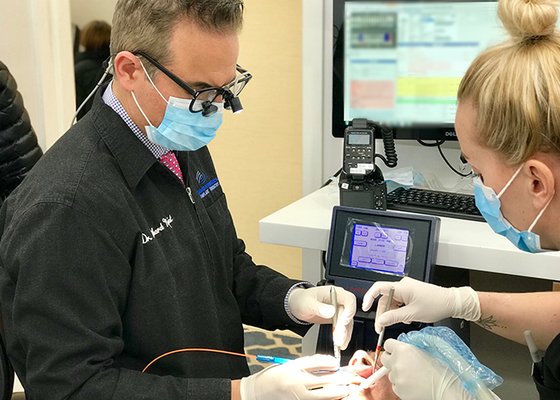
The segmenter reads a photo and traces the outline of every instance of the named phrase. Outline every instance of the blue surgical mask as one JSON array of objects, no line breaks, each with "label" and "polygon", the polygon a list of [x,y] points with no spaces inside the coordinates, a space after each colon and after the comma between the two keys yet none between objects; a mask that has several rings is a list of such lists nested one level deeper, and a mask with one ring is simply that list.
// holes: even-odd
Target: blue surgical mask
[{"label": "blue surgical mask", "polygon": [[[217,108],[217,112],[210,116],[203,116],[202,112],[194,113],[189,110],[191,99],[183,99],[169,96],[169,100],[165,99],[154,83],[142,64],[147,77],[154,88],[167,104],[166,111],[163,120],[157,128],[152,124],[137,101],[135,94],[131,92],[134,101],[149,125],[145,126],[146,132],[149,140],[164,147],[171,150],[186,151],[195,151],[205,146],[215,137],[217,130],[221,125],[223,112],[223,103],[213,103]],[[197,99],[195,102],[200,103]]]},{"label": "blue surgical mask", "polygon": [[473,179],[475,200],[477,207],[494,232],[507,238],[519,249],[531,253],[536,253],[546,251],[541,248],[540,239],[539,235],[531,231],[539,220],[550,203],[552,199],[552,197],[538,214],[527,230],[520,231],[511,225],[503,215],[500,209],[501,204],[500,198],[520,172],[523,166],[522,164],[517,170],[504,187],[498,194],[491,188],[484,185],[478,175]]}]

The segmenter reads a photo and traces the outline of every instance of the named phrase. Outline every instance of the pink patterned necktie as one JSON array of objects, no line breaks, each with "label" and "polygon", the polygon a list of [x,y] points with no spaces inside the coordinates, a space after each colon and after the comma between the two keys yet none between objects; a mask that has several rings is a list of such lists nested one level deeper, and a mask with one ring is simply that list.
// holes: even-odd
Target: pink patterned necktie
[{"label": "pink patterned necktie", "polygon": [[170,152],[166,153],[160,157],[160,161],[171,171],[183,182],[184,182],[182,172],[179,166],[178,161],[175,155],[172,151],[168,151]]}]

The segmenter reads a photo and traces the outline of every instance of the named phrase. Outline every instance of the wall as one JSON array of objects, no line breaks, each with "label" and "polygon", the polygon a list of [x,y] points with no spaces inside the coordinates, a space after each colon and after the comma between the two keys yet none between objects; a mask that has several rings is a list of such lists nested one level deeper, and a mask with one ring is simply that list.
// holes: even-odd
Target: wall
[{"label": "wall", "polygon": [[223,125],[211,147],[220,178],[226,192],[239,235],[246,241],[248,251],[257,263],[264,263],[292,277],[301,278],[301,250],[260,243],[258,236],[258,220],[302,197],[302,154],[301,41],[301,22],[302,0],[287,0],[280,2],[257,0],[245,0],[245,25],[241,37],[241,51],[239,63],[251,71],[254,77],[240,97],[245,109],[243,113],[236,115],[226,114]]},{"label": "wall", "polygon": [[72,22],[81,28],[87,23],[93,20],[102,20],[111,24],[113,12],[117,0],[99,0],[95,1],[87,0],[70,0],[71,4],[71,18]]},{"label": "wall", "polygon": [[3,2],[0,17],[0,34],[4,39],[0,41],[0,58],[8,67],[15,78],[42,148],[47,149],[69,127],[73,114],[75,101],[74,96],[73,63],[71,48],[71,33],[69,0],[21,0]]}]

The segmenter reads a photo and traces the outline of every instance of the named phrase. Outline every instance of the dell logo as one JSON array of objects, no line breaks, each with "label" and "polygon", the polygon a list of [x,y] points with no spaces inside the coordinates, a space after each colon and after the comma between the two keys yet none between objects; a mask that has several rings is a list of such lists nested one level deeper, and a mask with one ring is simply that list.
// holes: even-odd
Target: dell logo
[{"label": "dell logo", "polygon": [[454,131],[446,131],[445,134],[446,137],[456,137],[456,132]]}]

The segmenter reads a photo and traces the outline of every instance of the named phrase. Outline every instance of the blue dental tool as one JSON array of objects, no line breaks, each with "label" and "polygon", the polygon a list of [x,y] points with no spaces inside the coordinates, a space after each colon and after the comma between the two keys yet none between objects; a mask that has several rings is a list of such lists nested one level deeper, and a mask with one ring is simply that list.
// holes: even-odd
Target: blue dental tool
[{"label": "blue dental tool", "polygon": [[256,355],[256,360],[261,362],[270,363],[283,364],[289,361],[292,361],[292,359],[278,357],[272,356],[260,355]]}]

